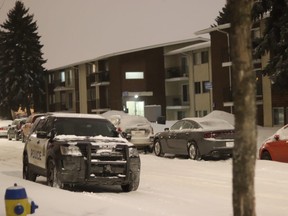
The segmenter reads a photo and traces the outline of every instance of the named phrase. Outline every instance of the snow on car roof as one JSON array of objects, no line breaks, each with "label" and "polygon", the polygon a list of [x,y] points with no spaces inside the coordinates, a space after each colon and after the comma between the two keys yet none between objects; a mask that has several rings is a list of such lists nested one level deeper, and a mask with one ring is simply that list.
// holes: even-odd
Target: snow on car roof
[{"label": "snow on car roof", "polygon": [[91,114],[75,113],[67,113],[55,112],[51,112],[46,114],[51,115],[52,115],[56,117],[60,117],[73,118],[89,118],[102,119],[106,119],[103,116],[95,114]]},{"label": "snow on car roof", "polygon": [[[113,124],[118,123],[117,127],[118,126],[119,126],[123,129],[127,127],[135,127],[140,126],[145,127],[143,126],[150,127],[151,124],[150,123],[146,117],[137,115],[131,115],[126,113],[122,111],[112,110],[106,112],[101,114],[103,116],[112,122]],[[118,117],[119,121],[119,122],[116,121]]]},{"label": "snow on car roof", "polygon": [[234,126],[230,124],[230,123],[225,120],[212,118],[204,118],[198,117],[200,118],[185,118],[182,120],[189,120],[197,122],[203,129],[220,129],[218,130],[223,129],[234,129]]}]

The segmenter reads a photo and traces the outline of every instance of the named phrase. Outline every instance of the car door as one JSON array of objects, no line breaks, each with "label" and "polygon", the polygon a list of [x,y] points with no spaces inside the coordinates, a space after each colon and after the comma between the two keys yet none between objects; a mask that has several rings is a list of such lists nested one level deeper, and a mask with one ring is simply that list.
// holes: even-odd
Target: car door
[{"label": "car door", "polygon": [[274,141],[271,146],[271,153],[272,159],[277,161],[284,162],[288,162],[288,126],[285,126],[278,135],[279,137],[279,139]]},{"label": "car door", "polygon": [[169,153],[176,154],[183,154],[187,153],[187,142],[185,134],[187,130],[186,129],[186,121],[184,120],[180,120],[179,122],[175,123],[176,124],[172,126],[170,132],[169,130],[169,135],[167,140],[167,144],[169,151]]},{"label": "car door", "polygon": [[37,137],[37,133],[40,131],[45,131],[46,126],[45,124],[47,120],[48,119],[45,118],[41,119],[30,135],[27,142],[27,151],[29,159],[29,163],[42,168],[45,168],[45,159],[46,151],[45,147],[47,146],[48,140],[47,138],[41,138]]}]

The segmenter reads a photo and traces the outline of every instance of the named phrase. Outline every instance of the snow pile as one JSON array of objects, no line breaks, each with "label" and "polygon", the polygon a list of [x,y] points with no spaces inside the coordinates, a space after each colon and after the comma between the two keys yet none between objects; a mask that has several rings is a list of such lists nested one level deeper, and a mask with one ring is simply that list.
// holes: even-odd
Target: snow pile
[{"label": "snow pile", "polygon": [[220,119],[224,120],[228,122],[232,125],[235,125],[235,119],[234,115],[223,111],[215,110],[213,111],[207,115],[202,118],[205,118]]}]

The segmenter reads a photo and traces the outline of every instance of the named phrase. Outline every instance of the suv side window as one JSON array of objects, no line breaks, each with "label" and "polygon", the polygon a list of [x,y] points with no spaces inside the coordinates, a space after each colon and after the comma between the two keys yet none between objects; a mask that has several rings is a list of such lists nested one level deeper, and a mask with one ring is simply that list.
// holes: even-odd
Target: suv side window
[{"label": "suv side window", "polygon": [[45,118],[41,119],[40,119],[39,123],[38,123],[33,132],[36,131],[45,131],[45,123],[47,119]]}]

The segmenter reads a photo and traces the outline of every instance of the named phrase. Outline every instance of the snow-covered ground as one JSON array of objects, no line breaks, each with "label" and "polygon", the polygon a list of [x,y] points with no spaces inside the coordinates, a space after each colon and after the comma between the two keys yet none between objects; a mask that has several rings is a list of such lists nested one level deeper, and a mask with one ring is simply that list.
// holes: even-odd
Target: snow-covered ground
[{"label": "snow-covered ground", "polygon": [[[137,191],[128,193],[123,193],[119,187],[102,186],[90,188],[78,188],[77,191],[69,191],[49,187],[45,185],[45,178],[39,178],[36,183],[27,181],[22,179],[22,152],[24,144],[20,141],[9,141],[5,138],[0,138],[0,197],[2,197],[2,201],[0,201],[0,215],[5,215],[5,206],[4,197],[6,189],[16,183],[25,188],[28,196],[39,206],[34,215],[45,216],[51,215],[60,216],[86,216],[90,215],[105,216],[117,215],[158,216],[164,215],[169,216],[199,215],[212,216],[232,216],[232,160],[208,161],[196,161],[180,158],[173,158],[167,157],[161,158],[157,157],[152,154],[141,154],[142,167],[140,185]],[[263,161],[257,160],[256,167],[256,205],[257,215],[264,216],[280,216],[287,215],[288,209],[288,164],[268,161]],[[258,127],[258,146],[265,139],[274,133],[279,128],[268,128]],[[167,122],[167,125],[161,125],[153,124],[155,132],[162,130],[166,127],[170,126],[173,122]]]}]

